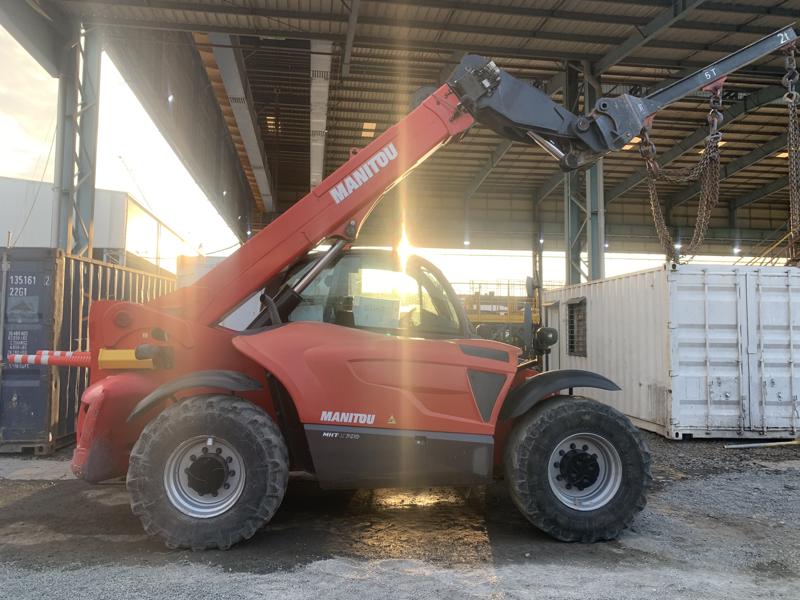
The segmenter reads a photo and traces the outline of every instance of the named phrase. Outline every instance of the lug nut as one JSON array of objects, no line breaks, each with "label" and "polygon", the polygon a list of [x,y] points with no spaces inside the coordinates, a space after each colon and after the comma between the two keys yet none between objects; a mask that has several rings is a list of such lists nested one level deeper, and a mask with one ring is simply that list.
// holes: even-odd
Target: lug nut
[{"label": "lug nut", "polygon": [[202,451],[203,454],[207,454],[208,452],[208,448],[203,446]]},{"label": "lug nut", "polygon": [[229,471],[229,477],[234,477],[236,474],[237,473],[233,470]]},{"label": "lug nut", "polygon": [[555,462],[553,466],[556,468],[559,468],[560,466],[560,462]]},{"label": "lug nut", "polygon": [[196,461],[197,458],[194,454],[190,456],[190,460],[192,461]]},{"label": "lug nut", "polygon": [[570,446],[570,448],[574,450],[575,448],[576,450],[576,445],[575,443],[571,443]]},{"label": "lug nut", "polygon": [[212,496],[215,497],[219,496],[217,495],[219,494],[215,491],[216,492],[212,492]]},{"label": "lug nut", "polygon": [[557,475],[556,478],[557,481],[561,481],[562,480],[562,476],[561,475]]},{"label": "lug nut", "polygon": [[583,451],[588,451],[589,448],[588,445],[583,445],[582,448]]},{"label": "lug nut", "polygon": [[568,483],[566,485],[566,489],[572,489],[572,485]]},{"label": "lug nut", "polygon": [[223,486],[225,490],[231,489],[230,488],[230,484],[226,483]]},{"label": "lug nut", "polygon": [[559,454],[560,456],[564,456],[565,455],[565,451],[563,450],[559,450]]},{"label": "lug nut", "polygon": [[222,453],[222,449],[217,447],[215,451],[217,455],[218,453],[218,455]]},{"label": "lug nut", "polygon": [[227,463],[231,463],[233,459],[231,458],[233,457],[227,457],[226,460]]}]

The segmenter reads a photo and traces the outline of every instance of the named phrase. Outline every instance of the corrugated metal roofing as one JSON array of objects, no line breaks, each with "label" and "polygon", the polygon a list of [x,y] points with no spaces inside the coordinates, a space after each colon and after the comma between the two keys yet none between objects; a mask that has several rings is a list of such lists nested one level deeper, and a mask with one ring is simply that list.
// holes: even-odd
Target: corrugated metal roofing
[{"label": "corrugated metal roofing", "polygon": [[[281,39],[320,38],[334,40],[325,167],[330,171],[347,159],[350,148],[367,142],[361,135],[363,122],[376,123],[380,132],[407,112],[411,95],[420,85],[435,84],[459,52],[470,51],[495,57],[499,65],[536,84],[546,82],[563,68],[561,59],[597,61],[673,4],[668,0],[433,0],[421,4],[408,0],[363,0],[360,4],[349,77],[342,78],[340,68],[350,7],[346,0],[101,0],[61,0],[60,5],[93,23],[240,34],[259,118],[280,114],[285,126],[280,132],[263,130],[272,168],[285,174],[284,206],[301,195],[308,161],[306,104],[299,99],[308,93],[309,75],[301,65],[302,48],[280,54]],[[617,93],[631,89],[643,91],[666,78],[709,63],[800,17],[800,0],[743,0],[734,2],[706,2],[603,74],[603,83]],[[425,164],[412,179],[417,187],[436,191],[436,201],[447,208],[486,161],[500,138],[478,127],[458,146],[445,148]],[[529,198],[557,169],[552,160],[537,148],[513,147],[486,179],[479,193]],[[744,156],[784,131],[785,112],[779,104],[760,108],[726,126],[723,162]],[[651,135],[662,153],[705,123],[706,102],[700,93],[661,112]],[[772,155],[736,173],[721,184],[722,200],[729,201],[785,175],[785,160]],[[728,79],[726,107],[763,86],[780,84],[782,57],[766,58]],[[606,190],[612,188],[643,166],[635,149],[605,158]],[[648,193],[640,184],[609,204],[609,219],[643,212]],[[699,156],[699,147],[685,154],[671,166],[689,167]],[[779,213],[786,204],[785,189],[768,198]],[[664,183],[660,194],[665,200],[682,187]],[[722,206],[718,221],[727,222],[727,210]],[[682,206],[675,215],[691,214]],[[548,210],[558,213],[557,201]]]}]

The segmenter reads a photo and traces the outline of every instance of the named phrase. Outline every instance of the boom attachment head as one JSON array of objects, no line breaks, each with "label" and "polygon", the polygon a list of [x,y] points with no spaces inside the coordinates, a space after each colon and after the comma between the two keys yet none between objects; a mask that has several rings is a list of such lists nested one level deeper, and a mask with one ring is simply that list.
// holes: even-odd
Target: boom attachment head
[{"label": "boom attachment head", "polygon": [[656,112],[698,90],[705,89],[758,59],[793,43],[798,36],[790,25],[760,40],[642,98],[626,94],[611,98],[605,97],[598,99],[593,110],[585,116],[578,116],[556,103],[540,90],[498,68],[492,60],[474,55],[465,56],[446,83],[459,99],[461,109],[471,114],[476,121],[508,139],[522,143],[539,145],[558,160],[563,170],[573,170],[593,162],[604,155],[621,149],[637,135]]}]

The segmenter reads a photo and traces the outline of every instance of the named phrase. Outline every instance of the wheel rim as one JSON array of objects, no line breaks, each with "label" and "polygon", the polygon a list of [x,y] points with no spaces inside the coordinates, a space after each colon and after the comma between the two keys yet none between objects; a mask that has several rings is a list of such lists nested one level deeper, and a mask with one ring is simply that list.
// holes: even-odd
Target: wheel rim
[{"label": "wheel rim", "polygon": [[570,508],[581,511],[590,511],[599,509],[609,503],[620,487],[622,479],[622,463],[617,451],[611,443],[601,436],[589,433],[577,433],[562,440],[552,452],[548,469],[548,477],[550,488],[559,501]]},{"label": "wheel rim", "polygon": [[185,441],[175,448],[166,461],[164,473],[164,484],[167,495],[173,506],[185,515],[201,519],[219,516],[231,508],[239,498],[244,488],[246,474],[242,457],[233,446],[221,438],[213,436],[197,436]]}]

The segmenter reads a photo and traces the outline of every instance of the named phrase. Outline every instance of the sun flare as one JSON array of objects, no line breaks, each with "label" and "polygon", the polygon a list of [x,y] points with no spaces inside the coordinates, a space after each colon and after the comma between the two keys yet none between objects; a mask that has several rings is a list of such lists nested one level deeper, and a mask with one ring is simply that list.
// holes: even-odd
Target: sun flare
[{"label": "sun flare", "polygon": [[403,222],[401,228],[401,236],[396,249],[399,257],[402,270],[405,272],[408,259],[415,253],[415,248],[410,241],[407,234],[405,222]]}]

